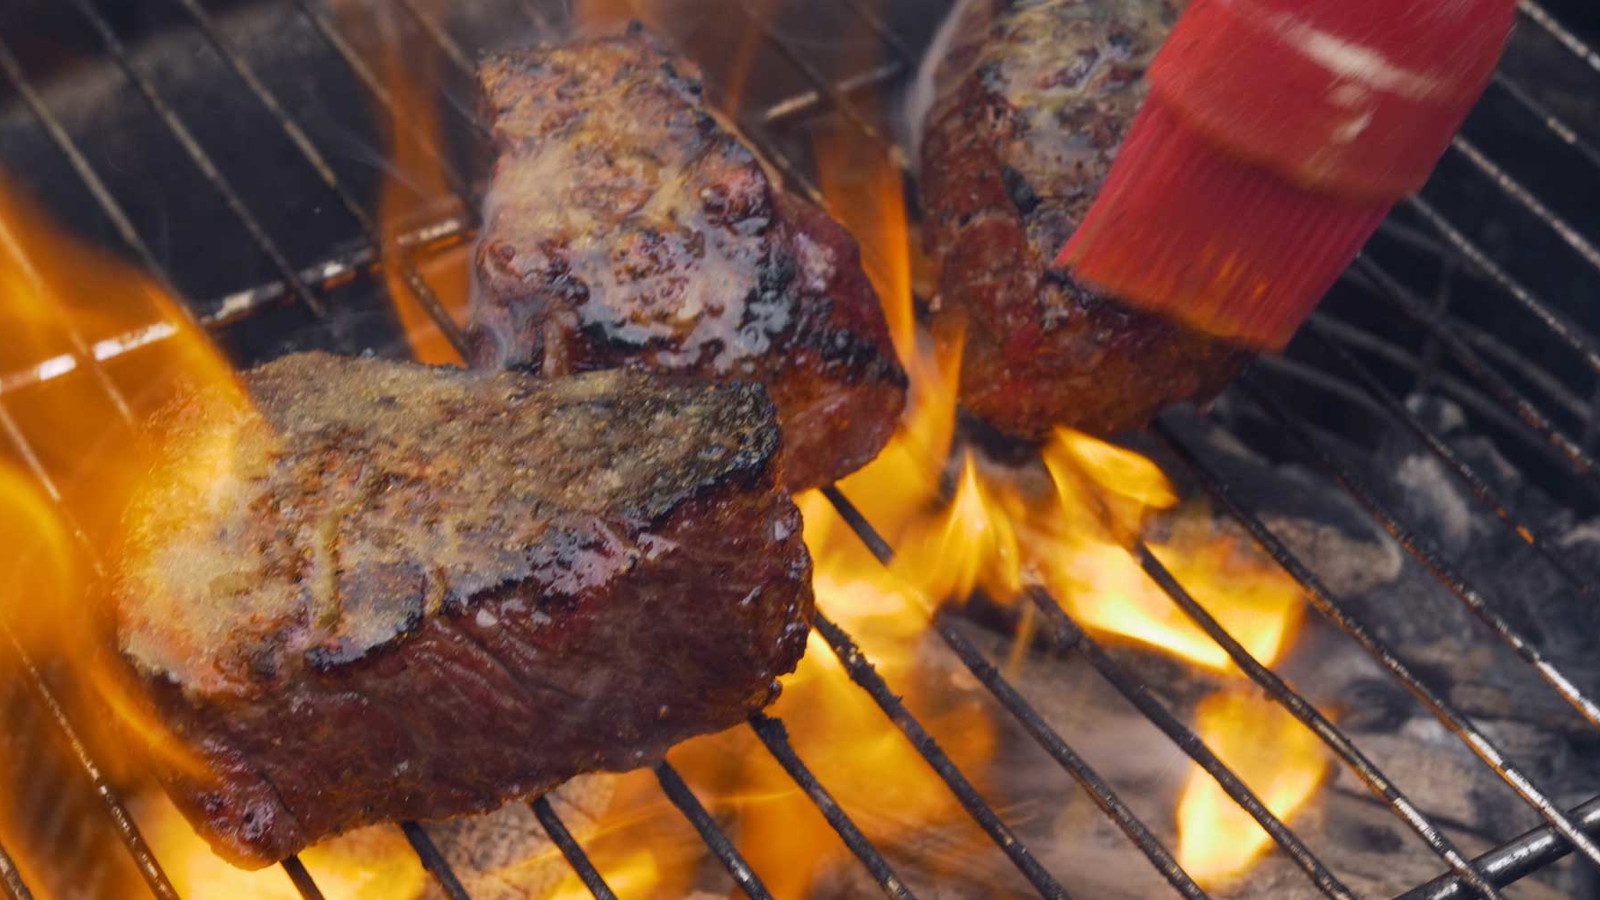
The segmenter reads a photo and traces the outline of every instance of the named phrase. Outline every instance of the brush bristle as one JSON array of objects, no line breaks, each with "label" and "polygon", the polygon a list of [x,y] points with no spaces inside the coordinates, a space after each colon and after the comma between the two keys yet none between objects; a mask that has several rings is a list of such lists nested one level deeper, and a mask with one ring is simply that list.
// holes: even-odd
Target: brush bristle
[{"label": "brush bristle", "polygon": [[1056,261],[1080,280],[1131,305],[1172,318],[1201,331],[1259,349],[1280,351],[1389,211],[1391,201],[1361,205],[1296,186],[1271,171],[1222,154],[1154,98],[1141,110],[1095,203]]}]

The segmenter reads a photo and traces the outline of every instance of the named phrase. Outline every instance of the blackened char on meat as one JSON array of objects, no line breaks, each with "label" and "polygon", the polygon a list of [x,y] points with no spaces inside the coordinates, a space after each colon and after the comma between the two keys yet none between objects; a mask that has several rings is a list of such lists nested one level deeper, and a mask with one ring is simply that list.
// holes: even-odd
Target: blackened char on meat
[{"label": "blackened char on meat", "polygon": [[778,430],[760,386],[676,383],[622,370],[548,381],[515,372],[477,373],[309,353],[283,358],[243,376],[259,413],[216,392],[193,395],[159,416],[161,461],[128,514],[129,543],[119,558],[115,595],[118,646],[175,736],[200,762],[163,775],[174,799],[219,853],[246,866],[277,861],[324,837],[373,821],[455,816],[539,793],[581,771],[630,769],[654,760],[676,741],[735,724],[776,696],[776,676],[792,670],[803,652],[812,601],[799,513],[778,486]]},{"label": "blackened char on meat", "polygon": [[856,242],[821,210],[779,188],[754,152],[708,111],[696,68],[636,30],[628,34],[511,52],[486,61],[479,71],[498,156],[485,208],[485,228],[476,253],[477,288],[472,309],[476,365],[520,365],[550,376],[624,366],[724,379],[752,379],[766,384],[782,420],[787,487],[798,489],[830,483],[873,459],[890,435],[904,404],[906,379],[893,353],[881,307],[861,267]]},{"label": "blackened char on meat", "polygon": [[1087,211],[1146,92],[1144,71],[1175,22],[1180,4],[1166,0],[963,0],[951,41],[933,76],[934,100],[924,124],[921,167],[926,249],[941,266],[934,326],[944,332],[966,331],[960,397],[967,408],[1004,432],[1033,437],[1058,424],[1108,435],[1142,426],[1168,403],[1210,399],[1250,361],[1248,351],[1131,308],[1088,290],[1048,266]]}]

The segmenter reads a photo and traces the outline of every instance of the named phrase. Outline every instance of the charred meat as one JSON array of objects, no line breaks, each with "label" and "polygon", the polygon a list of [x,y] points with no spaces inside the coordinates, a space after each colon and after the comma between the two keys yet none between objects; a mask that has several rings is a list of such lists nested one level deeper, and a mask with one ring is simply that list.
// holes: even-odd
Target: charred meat
[{"label": "charred meat", "polygon": [[1252,355],[1239,347],[1124,306],[1048,267],[1089,207],[1146,93],[1143,72],[1177,19],[1180,4],[1166,0],[964,0],[947,29],[947,49],[932,72],[932,105],[923,126],[921,164],[926,249],[941,266],[934,327],[966,333],[960,394],[966,408],[1005,432],[1034,437],[1056,424],[1107,435],[1141,427],[1161,408],[1174,402],[1210,399],[1247,364]]},{"label": "charred meat", "polygon": [[619,367],[762,382],[779,409],[790,490],[827,484],[873,459],[892,432],[904,403],[905,376],[895,358],[880,305],[864,274],[855,241],[820,209],[781,190],[752,149],[710,113],[694,65],[660,49],[638,30],[624,35],[509,53],[486,62],[479,72],[498,153],[476,256],[477,289],[472,310],[475,364],[520,366],[551,376]]},{"label": "charred meat", "polygon": [[451,817],[537,794],[582,771],[630,769],[654,760],[675,742],[737,723],[777,695],[776,676],[792,670],[803,652],[812,599],[798,512],[779,487],[778,428],[760,386],[679,383],[621,370],[548,381],[517,372],[477,373],[309,353],[288,357],[244,374],[254,408],[212,392],[190,396],[159,415],[160,464],[128,514],[129,543],[119,558],[114,598],[118,649],[178,742],[199,762],[162,775],[177,803],[219,852],[242,865],[266,865],[329,835],[377,820]]}]

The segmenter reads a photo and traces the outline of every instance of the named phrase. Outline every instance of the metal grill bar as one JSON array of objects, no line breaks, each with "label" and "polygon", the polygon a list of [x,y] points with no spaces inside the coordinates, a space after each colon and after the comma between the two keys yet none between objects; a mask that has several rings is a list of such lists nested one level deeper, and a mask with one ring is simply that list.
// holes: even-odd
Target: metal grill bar
[{"label": "metal grill bar", "polygon": [[1459,478],[1491,512],[1538,553],[1576,590],[1586,595],[1593,595],[1590,577],[1581,573],[1554,544],[1514,511],[1484,480],[1397,398],[1387,391],[1377,377],[1342,346],[1322,335],[1317,325],[1313,324],[1312,329],[1318,340],[1352,372],[1370,395],[1394,418],[1400,422]]},{"label": "metal grill bar", "polygon": [[[336,196],[342,206],[358,225],[372,247],[385,246],[378,224],[338,177],[324,156],[317,149],[305,131],[258,76],[249,62],[222,34],[198,0],[179,0],[208,42],[262,106],[266,108],[281,130],[312,169],[326,188]],[[400,257],[392,261],[412,295],[429,313],[453,348],[465,358],[467,354],[466,337],[432,289],[423,279],[407,255],[391,246],[392,255]]]},{"label": "metal grill bar", "polygon": [[[1368,758],[1355,745],[1351,740],[1312,704],[1264,665],[1229,633],[1182,585],[1142,539],[1135,537],[1128,541],[1127,548],[1141,568],[1186,615],[1219,646],[1246,675],[1336,753],[1377,797],[1409,828],[1420,837],[1465,881],[1473,886],[1483,897],[1494,898],[1499,894],[1471,864],[1457,846]],[[1111,534],[1111,514],[1102,502],[1097,502],[1097,515]],[[1084,496],[1095,497],[1093,491],[1084,491]]]},{"label": "metal grill bar", "polygon": [[[1572,848],[1548,826],[1540,826],[1497,848],[1476,858],[1474,862],[1500,884],[1510,884],[1569,855]],[[1466,895],[1462,886],[1448,875],[1401,895],[1397,900],[1455,900]],[[1569,815],[1590,834],[1600,832],[1600,796],[1572,810]]]},{"label": "metal grill bar", "polygon": [[1482,732],[1461,712],[1421,680],[1394,653],[1390,647],[1347,611],[1345,602],[1334,594],[1266,525],[1257,514],[1241,504],[1227,484],[1165,421],[1157,420],[1152,429],[1210,495],[1223,508],[1251,533],[1254,540],[1276,563],[1302,585],[1314,607],[1324,618],[1355,640],[1369,655],[1407,688],[1423,704],[1563,836],[1581,848],[1585,844],[1595,847],[1570,818]]},{"label": "metal grill bar", "polygon": [[1600,727],[1600,708],[1550,662],[1539,649],[1495,610],[1480,592],[1467,582],[1429,541],[1411,530],[1376,496],[1368,485],[1318,444],[1302,421],[1255,383],[1253,376],[1247,375],[1240,382],[1240,389],[1286,429],[1313,460],[1359,504],[1446,588],[1492,630],[1571,705],[1591,723]]},{"label": "metal grill bar", "polygon": [[274,240],[179,117],[149,81],[133,66],[122,40],[90,0],[70,0],[100,37],[112,59],[154,112],[197,169],[222,199],[230,212],[246,230],[257,247],[271,262],[281,277],[318,317],[327,317],[326,307],[303,280]]},{"label": "metal grill bar", "polygon": [[1331,748],[1387,807],[1454,870],[1460,879],[1474,888],[1484,898],[1497,898],[1501,895],[1468,860],[1456,845],[1373,763],[1321,712],[1245,649],[1183,587],[1143,541],[1135,541],[1132,550],[1141,567],[1202,631],[1226,651],[1235,664],[1269,695]]},{"label": "metal grill bar", "polygon": [[[870,843],[865,842],[865,838],[860,835],[859,831],[855,830],[853,825],[849,825],[848,818],[843,816],[843,813],[838,811],[836,807],[832,806],[832,800],[828,799],[825,791],[815,781],[810,775],[809,771],[805,770],[803,764],[793,752],[792,747],[789,747],[784,735],[783,735],[781,723],[776,722],[776,720],[770,720],[763,716],[759,716],[751,722],[758,735],[762,737],[763,741],[779,760],[790,772],[790,774],[796,778],[797,783],[801,783],[802,787],[807,789],[808,793],[812,796],[814,800],[817,800],[825,815],[829,816],[829,820],[840,833],[845,840],[847,845],[858,855],[873,873],[891,894],[895,896],[910,896],[905,891],[903,885],[899,885],[898,881],[894,879],[892,872],[887,868],[887,863],[883,861],[881,855],[877,854],[877,851],[871,847]],[[817,89],[810,95],[813,99],[807,104],[794,107],[798,110],[808,110],[824,103],[829,103],[834,105],[844,112],[846,116],[851,118],[871,136],[881,141],[882,137],[878,134],[873,126],[855,110],[846,95],[846,91],[819,77],[815,71],[808,66],[801,65],[808,78],[818,83]],[[421,831],[420,827],[416,826],[412,823],[407,823],[406,828],[408,838],[412,839],[413,845],[417,847],[419,854],[423,856],[426,865],[428,860],[424,847],[432,849],[432,845],[425,833]],[[894,71],[896,68],[903,72],[903,68],[897,67],[881,67],[873,73],[867,73],[867,77],[863,78],[861,82],[863,86],[877,83],[876,78],[880,77],[879,73],[886,73]],[[1035,596],[1035,602],[1038,603],[1042,600],[1048,601],[1048,605],[1056,610],[1056,613],[1061,616],[1067,626],[1072,630],[1076,630],[1076,624],[1065,618],[1065,614],[1054,602],[1039,596]],[[311,17],[313,22],[318,24],[325,27],[327,23],[323,22],[320,14],[310,9],[304,0],[296,0],[296,3]],[[352,71],[358,71],[365,70],[364,65],[359,64],[359,59],[352,54],[341,51],[341,55],[346,57],[346,62],[352,64]],[[764,28],[767,38],[786,51],[790,51],[790,48],[783,42],[781,38],[770,31]],[[1014,692],[1010,685],[1005,683],[1003,679],[998,679],[992,683],[988,681],[985,681],[986,686],[990,688],[992,692],[998,687]],[[284,281],[294,287],[297,293],[301,293],[308,301],[316,299],[312,295],[303,291],[293,278],[286,278]],[[348,45],[343,43],[342,38],[328,32],[324,32],[324,37],[328,37],[334,43],[337,50],[342,45],[348,52]],[[830,810],[847,825],[849,826],[849,830],[853,832],[855,838],[860,842],[861,846],[852,843],[852,838],[840,825],[835,816],[829,814]],[[381,96],[386,92],[383,92],[381,85],[376,82],[376,79],[371,79],[371,83],[367,85],[372,90],[375,86],[374,96]],[[806,777],[810,779],[810,783],[816,787],[814,791],[797,775],[795,766],[798,766],[800,771],[804,772]],[[1088,642],[1088,646],[1092,646],[1097,651],[1099,646],[1093,644],[1086,636],[1083,636],[1080,629],[1077,633],[1081,641]],[[1508,768],[1504,769],[1496,765],[1496,770],[1501,772],[1502,776],[1507,777],[1508,782],[1512,780],[1510,776],[1507,776],[1507,771],[1515,771]],[[1530,7],[1542,13],[1542,10],[1530,3],[1524,1],[1523,6],[1526,13]],[[869,13],[859,7],[853,7],[866,18],[870,22],[871,18]],[[794,762],[792,767],[778,748],[781,748],[787,751],[788,757]],[[891,147],[889,151],[898,161],[898,151],[891,146],[893,145],[886,145]],[[427,22],[425,17],[421,17],[423,21],[424,29],[429,31],[432,35],[432,30],[427,27],[430,23]],[[1320,881],[1318,885],[1322,887],[1325,893],[1329,893],[1329,886],[1324,885]],[[75,0],[80,6],[84,6],[88,0]],[[896,52],[905,53],[905,49],[900,46],[896,46]],[[788,169],[791,174],[799,175],[791,166],[787,166]],[[873,858],[881,865],[881,870],[874,867]],[[759,25],[766,25],[752,14],[752,19],[758,22]],[[252,304],[247,307],[246,311],[253,309],[260,304]],[[441,318],[448,319],[448,316],[441,316],[437,314],[433,316],[437,320]],[[880,76],[886,78],[892,78],[895,74],[884,74]],[[709,845],[711,838],[702,831],[702,836],[707,838]],[[130,68],[126,63],[119,59],[119,62],[123,62],[125,71]],[[1134,682],[1134,686],[1143,691],[1142,685],[1138,685]],[[407,2],[407,7],[415,11],[411,3]],[[771,119],[764,118],[763,121],[778,121],[775,118]],[[459,65],[461,60],[453,58],[453,61]],[[886,31],[882,30],[880,25],[880,34],[888,34]],[[721,835],[720,829],[716,833],[725,839],[726,835]],[[813,186],[809,192],[815,195],[815,190]],[[803,58],[796,56],[797,64]],[[438,41],[439,35],[434,34],[435,41]],[[437,851],[433,849],[433,855],[437,858]],[[455,886],[458,892],[460,888],[459,882]],[[996,694],[998,698],[1004,692],[1001,691]],[[1191,732],[1188,738],[1195,740]],[[1203,894],[1193,894],[1190,896],[1203,896]],[[455,893],[451,893],[452,898],[458,895]],[[193,0],[183,0],[187,4]],[[470,212],[470,202],[466,207]],[[436,312],[430,308],[429,313],[434,313]],[[1101,670],[1102,675],[1106,674],[1105,670]],[[450,887],[446,884],[446,890],[449,891]],[[1070,635],[1072,631],[1068,631],[1064,633]],[[774,740],[769,740],[769,736],[773,736]],[[764,733],[764,729],[772,734]],[[1475,744],[1473,749],[1477,750],[1478,748]],[[412,836],[415,829],[416,837]],[[788,163],[788,160],[783,160],[783,163]],[[1474,743],[1469,739],[1469,745]],[[1109,663],[1109,656],[1105,659]],[[714,821],[711,826],[715,828]],[[1007,708],[1012,708],[1009,703]],[[945,631],[941,629],[941,635]],[[1097,794],[1097,802],[1099,802],[1099,798]],[[691,815],[691,821],[695,820]],[[1556,824],[1559,831],[1559,823]],[[454,880],[453,876],[450,876],[451,880]],[[1179,885],[1175,881],[1175,887]],[[366,70],[367,71],[370,76],[370,70]],[[1179,741],[1181,747],[1183,742]],[[1062,744],[1063,750],[1066,746]],[[1516,786],[1514,780],[1512,785]],[[1312,879],[1316,880],[1314,874]],[[323,30],[320,26],[318,30]],[[440,327],[444,327],[443,322]],[[1345,630],[1349,631],[1351,629],[1347,628]],[[844,640],[849,640],[846,636]],[[1164,707],[1161,712],[1165,712]],[[1492,761],[1490,765],[1495,765]],[[1113,794],[1111,799],[1115,799]],[[1303,864],[1301,868],[1306,868]],[[1198,887],[1194,889],[1198,892]],[[977,672],[976,667],[973,671]],[[727,862],[726,857],[723,861]],[[1080,643],[1079,646],[1085,646]],[[1040,736],[1036,734],[1037,739]],[[443,877],[440,882],[443,883]],[[1461,250],[1458,246],[1456,249]],[[1120,822],[1119,825],[1125,824]],[[290,876],[293,877],[292,871]],[[1168,879],[1171,880],[1170,874]],[[1048,618],[1048,610],[1046,614]],[[1097,669],[1101,668],[1097,665]],[[1402,677],[1402,681],[1406,680]],[[1119,686],[1119,690],[1123,689]],[[776,740],[776,748],[774,742]],[[1070,749],[1066,752],[1070,753]],[[1585,824],[1589,824],[1586,820]],[[1273,829],[1269,828],[1269,832]],[[442,858],[438,861],[442,862]],[[1338,884],[1335,880],[1334,884]],[[103,19],[100,23],[103,24]],[[361,77],[358,73],[358,78]],[[1150,699],[1153,703],[1153,698]],[[1441,716],[1442,720],[1445,717]],[[1492,751],[1492,746],[1489,747]],[[1182,870],[1179,870],[1180,875]],[[1281,822],[1279,826],[1281,829]],[[448,874],[447,870],[444,871]],[[1137,822],[1137,820],[1132,821]]]},{"label": "metal grill bar", "polygon": [[1518,0],[1518,9],[1559,41],[1572,53],[1600,73],[1600,54],[1567,29],[1553,16],[1534,0]]},{"label": "metal grill bar", "polygon": [[[1540,321],[1558,338],[1579,354],[1590,368],[1600,373],[1600,345],[1592,335],[1555,309],[1511,276],[1425,199],[1414,195],[1405,200],[1407,207],[1422,215],[1458,253],[1498,285]],[[1547,220],[1551,227],[1559,232],[1561,228]],[[1593,264],[1600,266],[1600,253]]]},{"label": "metal grill bar", "polygon": [[457,69],[464,74],[470,76],[475,75],[475,65],[468,55],[454,39],[434,20],[418,7],[416,0],[399,0],[399,5],[406,10]]},{"label": "metal grill bar", "polygon": [[1533,404],[1524,397],[1502,376],[1490,367],[1445,323],[1436,320],[1426,311],[1425,304],[1400,282],[1364,254],[1357,258],[1355,265],[1377,283],[1381,289],[1380,294],[1436,335],[1440,344],[1451,357],[1479,381],[1498,402],[1515,412],[1520,419],[1540,435],[1563,456],[1569,466],[1584,477],[1583,482],[1591,491],[1600,490],[1600,465],[1570,438],[1563,433]]},{"label": "metal grill bar", "polygon": [[1042,896],[1067,899],[1066,891],[1039,863],[956,766],[893,692],[847,633],[819,610],[813,616],[813,627],[826,641],[853,681],[870,695],[880,708],[906,737],[946,784],[967,812]]},{"label": "metal grill bar", "polygon": [[788,738],[787,730],[782,721],[758,712],[751,716],[749,724],[771,754],[813,802],[845,844],[877,881],[887,896],[896,900],[911,900],[914,896],[877,849],[865,836],[795,752]]},{"label": "metal grill bar", "polygon": [[[763,109],[759,117],[759,122],[762,126],[771,127],[802,117],[817,110],[830,102],[824,94],[816,90],[809,90]],[[847,98],[858,92],[885,85],[906,73],[905,67],[896,61],[877,66],[869,70],[840,80],[836,86],[837,93]]]},{"label": "metal grill bar", "polygon": [[114,829],[123,843],[152,893],[159,900],[179,900],[179,896],[148,845],[130,811],[112,788],[41,674],[9,626],[0,623],[0,632],[9,648],[24,668],[37,697],[57,727],[110,817]]},{"label": "metal grill bar", "polygon": [[464,178],[433,139],[433,135],[423,132],[404,116],[392,94],[343,35],[336,23],[331,22],[323,11],[310,0],[291,0],[297,9],[312,25],[319,35],[335,52],[372,98],[387,114],[394,128],[407,127],[408,132],[443,174],[451,191],[468,210],[472,207],[472,199]]},{"label": "metal grill bar", "polygon": [[[0,38],[0,71],[60,152],[66,157],[77,176],[113,225],[123,241],[135,254],[148,272],[175,297],[179,293],[171,288],[170,275],[138,233],[125,211],[77,145],[38,94],[10,48]],[[183,313],[190,316],[190,311],[185,305]]]},{"label": "metal grill bar", "polygon": [[[1567,464],[1565,458],[1520,419],[1506,412],[1491,399],[1451,376],[1435,374],[1432,382],[1441,393],[1453,398],[1476,414],[1527,441],[1528,445],[1545,455],[1555,464],[1564,468]],[[1308,319],[1308,328],[1320,335],[1330,336],[1344,345],[1358,349],[1395,366],[1420,373],[1426,363],[1401,347],[1318,312]],[[1384,408],[1373,400],[1358,386],[1348,384],[1340,378],[1285,357],[1266,356],[1256,360],[1255,365],[1265,371],[1281,374],[1305,383],[1380,417],[1385,414]]]},{"label": "metal grill bar", "polygon": [[706,844],[723,864],[736,883],[750,900],[772,900],[772,896],[731,841],[672,766],[664,760],[653,767],[664,793],[697,830]]},{"label": "metal grill bar", "polygon": [[33,894],[24,882],[14,862],[7,852],[0,845],[0,886],[4,887],[7,897],[11,900],[32,900]]},{"label": "metal grill bar", "polygon": [[[132,425],[134,417],[126,399],[92,353],[76,323],[68,322],[63,329],[71,347],[69,354],[75,366],[87,370],[98,386],[110,399],[119,419]],[[21,270],[17,274],[42,295],[48,294],[48,286],[28,255],[16,241],[4,223],[0,221],[0,246],[7,248]]]},{"label": "metal grill bar", "polygon": [[1517,102],[1538,118],[1552,134],[1583,156],[1591,165],[1600,171],[1600,150],[1579,135],[1546,106],[1534,97],[1528,89],[1502,72],[1496,71],[1492,77],[1492,83],[1502,89]]},{"label": "metal grill bar", "polygon": [[292,856],[282,862],[283,868],[293,884],[304,900],[324,900],[324,896],[298,856]]},{"label": "metal grill bar", "polygon": [[[1399,299],[1388,294],[1389,284],[1399,285],[1394,278],[1380,280],[1368,273],[1376,264],[1370,256],[1363,256],[1339,278],[1396,305],[1401,305],[1407,316],[1418,320],[1427,333],[1421,359],[1397,346],[1320,313],[1314,315],[1324,331],[1331,332],[1344,343],[1367,350],[1396,365],[1419,372],[1414,391],[1421,391],[1437,382],[1468,403],[1477,402],[1477,412],[1516,432],[1537,448],[1545,439],[1510,415],[1499,405],[1486,403],[1480,394],[1437,370],[1440,354],[1444,352],[1444,331],[1451,331],[1464,345],[1492,359],[1540,391],[1571,417],[1582,419],[1590,415],[1590,405],[1525,356],[1490,333],[1461,320],[1449,319],[1447,306],[1453,293],[1445,290],[1430,303],[1408,289]],[[1456,271],[1477,275],[1468,262],[1448,253],[1440,258],[1442,285],[1449,285],[1445,278]],[[1507,405],[1520,401],[1537,410],[1537,406],[1502,379],[1509,397]]]},{"label": "metal grill bar", "polygon": [[1238,805],[1250,814],[1325,896],[1354,900],[1354,895],[1318,858],[1203,741],[1164,706],[1148,688],[1119,664],[1070,617],[1056,600],[1039,587],[1026,590],[1030,600],[1041,613],[1049,635],[1057,649],[1077,649],[1096,671],[1221,786]]},{"label": "metal grill bar", "polygon": [[[1452,148],[1465,157],[1505,194],[1548,226],[1592,267],[1600,270],[1600,252],[1572,225],[1537,198],[1523,185],[1487,156],[1473,143],[1462,135],[1452,140]],[[1591,337],[1589,343],[1592,348],[1594,342]]]},{"label": "metal grill bar", "polygon": [[596,900],[616,900],[616,896],[573,836],[561,821],[545,796],[540,796],[531,802],[532,810],[549,837],[558,848]]},{"label": "metal grill bar", "polygon": [[[1087,764],[1000,673],[967,638],[949,624],[940,613],[933,619],[936,630],[972,673],[1018,721],[1051,757],[1081,785],[1096,804],[1129,838],[1180,895],[1196,900],[1207,896],[1156,837],[1120,798],[1106,781]],[[823,490],[836,511],[880,563],[889,566],[895,552],[847,497],[834,486]]]},{"label": "metal grill bar", "polygon": [[[416,5],[415,0],[399,0],[400,5],[416,20],[421,30],[447,59],[458,72],[470,78],[475,77],[476,67],[451,36]],[[440,92],[446,104],[457,114],[457,118],[465,124],[468,132],[480,141],[487,142],[490,138],[490,131],[470,109],[461,108],[453,96]]]},{"label": "metal grill bar", "polygon": [[450,900],[470,900],[469,896],[448,862],[437,848],[430,836],[418,822],[407,821],[399,823],[403,833],[425,868]]},{"label": "metal grill bar", "polygon": [[[835,84],[775,30],[771,24],[753,8],[751,0],[740,0],[740,5],[749,20],[762,34],[805,78],[822,99],[847,118],[864,136],[883,149],[898,170],[906,170],[908,163],[898,145],[884,135]],[[849,6],[859,14],[861,10],[857,3]],[[870,26],[872,19],[864,19]]]},{"label": "metal grill bar", "polygon": [[1574,708],[1593,724],[1600,728],[1600,708],[1548,660],[1538,648],[1499,614],[1482,594],[1465,581],[1432,544],[1409,528],[1379,500],[1369,486],[1316,441],[1303,421],[1291,413],[1247,374],[1239,383],[1241,390],[1286,430],[1326,474],[1333,479],[1442,584],[1488,626]]}]

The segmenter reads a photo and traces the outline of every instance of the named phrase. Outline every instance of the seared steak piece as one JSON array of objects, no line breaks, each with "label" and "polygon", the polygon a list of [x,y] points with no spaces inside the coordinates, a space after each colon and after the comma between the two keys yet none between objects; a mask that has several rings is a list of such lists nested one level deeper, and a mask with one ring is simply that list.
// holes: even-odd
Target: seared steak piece
[{"label": "seared steak piece", "polygon": [[1176,20],[1180,5],[1169,0],[965,0],[949,29],[949,48],[932,76],[933,100],[922,134],[921,170],[926,249],[941,266],[934,324],[940,331],[966,330],[960,395],[967,409],[1006,432],[1035,437],[1058,423],[1103,435],[1141,427],[1163,406],[1185,400],[1205,401],[1221,390],[1251,359],[1249,351],[1128,307],[1084,288],[1048,266],[1087,211],[1145,95],[1143,72]]},{"label": "seared steak piece", "polygon": [[821,210],[781,189],[752,150],[709,112],[695,66],[665,52],[637,28],[630,34],[510,53],[487,61],[479,71],[499,155],[486,203],[484,230],[476,252],[477,289],[472,309],[476,364],[524,366],[549,376],[620,367],[764,382],[782,422],[788,489],[829,484],[874,458],[893,430],[904,403],[906,378],[893,353],[881,307],[861,267],[856,242]]},{"label": "seared steak piece", "polygon": [[200,762],[162,774],[175,800],[220,854],[243,865],[266,865],[331,834],[375,821],[454,816],[537,794],[578,773],[647,765],[677,741],[737,723],[776,696],[778,675],[793,670],[804,649],[812,598],[799,513],[778,487],[778,428],[760,386],[675,383],[621,370],[547,382],[520,373],[476,373],[309,353],[287,357],[243,376],[259,414],[214,393],[189,397],[159,416],[161,461],[128,515],[129,542],[118,562],[115,592],[118,647],[174,735]]}]

